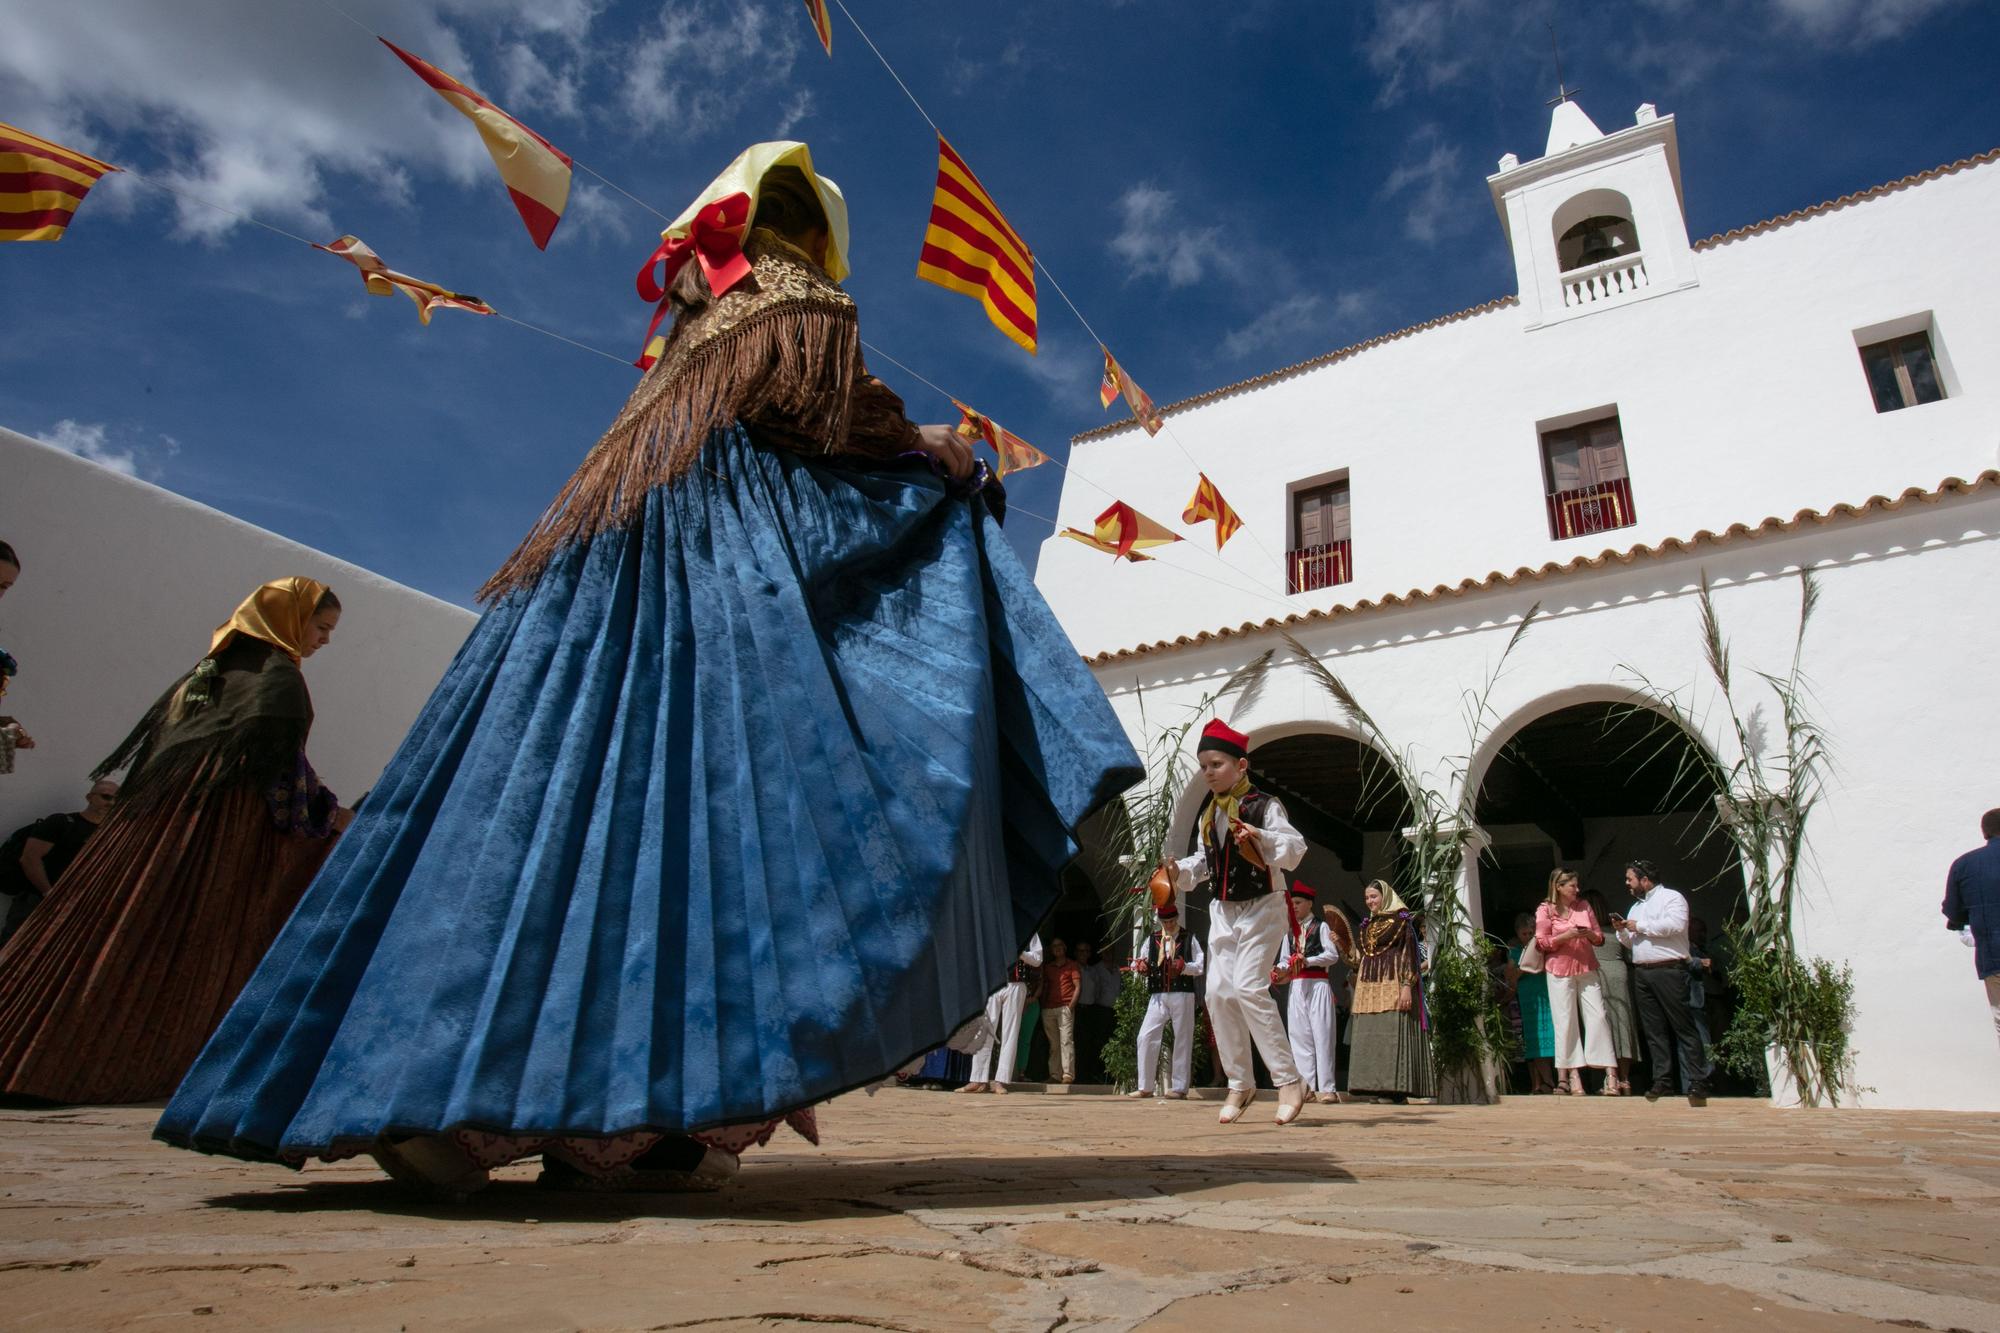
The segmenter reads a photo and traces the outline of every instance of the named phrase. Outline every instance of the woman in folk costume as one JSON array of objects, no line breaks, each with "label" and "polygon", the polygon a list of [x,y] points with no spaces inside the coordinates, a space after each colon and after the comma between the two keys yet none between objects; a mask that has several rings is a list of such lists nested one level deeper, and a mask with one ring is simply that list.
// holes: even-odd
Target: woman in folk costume
[{"label": "woman in folk costume", "polygon": [[164,693],[94,777],[131,765],[115,807],[42,903],[0,952],[0,1092],[65,1102],[108,1103],[156,1100],[170,1095],[249,978],[351,816],[318,781],[304,753],[314,713],[300,664],[331,640],[341,605],[329,588],[308,578],[287,578],[263,585],[213,635],[208,655]]},{"label": "woman in folk costume", "polygon": [[1314,914],[1315,890],[1295,879],[1289,887],[1293,920],[1288,936],[1281,946],[1273,972],[1273,982],[1287,985],[1287,1029],[1294,1061],[1315,1102],[1337,1102],[1335,1055],[1337,1032],[1336,1004],[1328,970],[1345,957],[1329,927]]},{"label": "woman in folk costume", "polygon": [[1185,1099],[1189,1089],[1196,1036],[1196,980],[1204,974],[1204,954],[1195,936],[1181,928],[1177,906],[1171,900],[1158,908],[1159,925],[1149,938],[1143,954],[1131,965],[1145,980],[1149,1003],[1136,1041],[1137,1087],[1126,1095],[1139,1099],[1153,1095],[1164,1033],[1171,1023],[1172,1039],[1170,1087],[1160,1095],[1170,1099]]},{"label": "woman in folk costume", "polygon": [[1215,719],[1204,730],[1197,746],[1202,778],[1209,790],[1196,817],[1199,850],[1172,865],[1178,894],[1206,881],[1214,897],[1209,909],[1207,997],[1211,1028],[1230,1087],[1218,1122],[1233,1124],[1256,1095],[1252,1046],[1263,1059],[1278,1092],[1277,1125],[1295,1121],[1309,1093],[1297,1070],[1272,991],[1271,966],[1290,929],[1284,875],[1302,860],[1307,845],[1275,798],[1254,789],[1249,782],[1248,738]]},{"label": "woman in folk costume", "polygon": [[1368,914],[1355,933],[1356,967],[1351,1019],[1349,1092],[1367,1092],[1398,1098],[1432,1095],[1433,1083],[1424,1004],[1417,921],[1394,889],[1384,881],[1374,880],[1363,891]]},{"label": "woman in folk costume", "polygon": [[855,305],[837,283],[849,268],[845,201],[800,143],[750,148],[669,229],[640,282],[674,318],[650,371],[551,507],[482,593],[491,604],[372,794],[367,812],[323,873],[158,1126],[157,1137],[186,1147],[290,1164],[369,1152],[398,1178],[450,1195],[480,1187],[490,1167],[539,1153],[545,1184],[591,1188],[706,1188],[734,1174],[738,1154],[785,1123],[814,1138],[813,1104],[879,1078],[944,1041],[983,1005],[1053,902],[1080,823],[1143,773],[1105,698],[999,533],[999,499],[946,428],[911,425],[895,395],[862,369]]}]

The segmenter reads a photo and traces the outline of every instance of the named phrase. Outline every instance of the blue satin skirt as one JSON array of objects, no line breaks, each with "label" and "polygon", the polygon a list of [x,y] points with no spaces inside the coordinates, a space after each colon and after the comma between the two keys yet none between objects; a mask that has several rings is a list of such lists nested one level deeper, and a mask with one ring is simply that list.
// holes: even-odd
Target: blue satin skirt
[{"label": "blue satin skirt", "polygon": [[1143,776],[1137,757],[1101,693],[979,498],[955,498],[923,467],[865,470],[761,448],[736,431],[717,432],[687,475],[649,496],[642,520],[568,553],[531,589],[505,598],[475,628],[375,789],[164,1113],[155,1137],[198,1150],[287,1162],[357,1150],[382,1136],[468,1127],[515,1134],[617,1135],[640,1129],[688,1131],[770,1119],[879,1078],[940,1043],[978,1010],[1054,902],[1082,820]]}]

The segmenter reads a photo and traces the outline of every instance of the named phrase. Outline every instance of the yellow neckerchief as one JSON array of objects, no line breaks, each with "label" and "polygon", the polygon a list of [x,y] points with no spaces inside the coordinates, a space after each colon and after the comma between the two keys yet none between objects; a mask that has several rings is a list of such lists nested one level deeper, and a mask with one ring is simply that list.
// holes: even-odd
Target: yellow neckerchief
[{"label": "yellow neckerchief", "polygon": [[266,583],[239,605],[229,620],[214,632],[209,657],[220,652],[235,635],[244,635],[269,643],[287,654],[296,662],[301,660],[310,622],[328,588],[324,584],[304,577],[290,577]]},{"label": "yellow neckerchief", "polygon": [[[1252,791],[1247,770],[1245,775],[1226,793],[1214,797],[1214,808],[1224,813],[1227,818],[1233,821],[1240,818],[1241,801]],[[1228,839],[1219,839],[1226,847]],[[1211,832],[1214,823],[1211,818]]]}]

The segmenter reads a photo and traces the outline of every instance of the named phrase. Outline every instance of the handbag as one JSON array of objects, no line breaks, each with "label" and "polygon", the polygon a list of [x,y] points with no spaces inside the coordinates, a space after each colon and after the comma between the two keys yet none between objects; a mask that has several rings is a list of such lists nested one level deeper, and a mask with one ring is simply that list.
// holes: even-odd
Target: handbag
[{"label": "handbag", "polygon": [[1545,963],[1544,956],[1535,942],[1531,941],[1524,948],[1516,963],[1517,968],[1524,973],[1539,974],[1544,971]]}]

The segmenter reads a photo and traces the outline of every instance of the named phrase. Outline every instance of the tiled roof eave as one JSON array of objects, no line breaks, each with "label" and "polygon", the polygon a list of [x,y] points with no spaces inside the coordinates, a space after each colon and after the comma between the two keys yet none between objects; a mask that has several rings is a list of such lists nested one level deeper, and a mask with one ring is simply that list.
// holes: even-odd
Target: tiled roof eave
[{"label": "tiled roof eave", "polygon": [[1688,538],[1672,538],[1541,565],[1535,568],[1521,567],[1510,573],[1494,571],[1482,577],[1358,602],[1201,632],[1086,656],[1086,665],[1104,666],[1248,635],[1275,632],[1376,611],[1435,603],[1472,593],[1549,580],[1769,535],[1789,533],[1838,521],[1898,511],[1914,503],[1935,504],[1950,496],[1967,495],[2000,487],[2000,470],[1988,469],[1969,481],[1949,476],[1932,489],[1908,488],[1894,498],[1877,494],[1858,504],[1837,504],[1826,510],[1801,509],[1789,519],[1773,516],[1754,524],[1735,523],[1720,531],[1701,529]]}]

